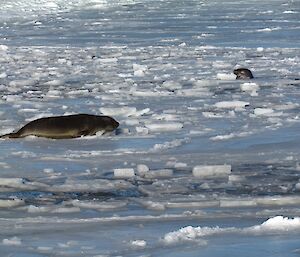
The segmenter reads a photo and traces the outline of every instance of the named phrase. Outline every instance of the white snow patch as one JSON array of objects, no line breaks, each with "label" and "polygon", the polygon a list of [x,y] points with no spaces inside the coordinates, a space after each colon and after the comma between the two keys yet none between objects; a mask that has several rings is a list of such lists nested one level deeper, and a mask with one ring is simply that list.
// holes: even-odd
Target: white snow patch
[{"label": "white snow patch", "polygon": [[280,27],[271,27],[273,28],[266,27],[268,28],[258,29],[255,31],[260,32],[270,32],[274,31],[279,30],[282,28]]},{"label": "white snow patch", "polygon": [[144,76],[146,71],[149,68],[145,65],[143,65],[135,64],[134,62],[133,66],[134,76],[141,77],[143,77]]},{"label": "white snow patch", "polygon": [[137,167],[137,173],[139,176],[143,176],[149,171],[149,167],[147,165],[143,164],[138,164]]},{"label": "white snow patch", "polygon": [[13,238],[4,239],[3,238],[2,243],[3,245],[12,246],[18,246],[22,245],[22,242],[20,238],[16,237],[11,237]]},{"label": "white snow patch", "polygon": [[155,132],[173,131],[177,131],[183,128],[183,124],[179,122],[164,122],[162,123],[157,123],[145,124],[145,125],[150,131]]},{"label": "white snow patch", "polygon": [[[0,72],[0,79],[2,79],[7,77],[7,73],[6,72],[2,72],[1,74]],[[1,89],[1,88],[0,87],[0,89]]]},{"label": "white snow patch", "polygon": [[108,210],[116,209],[124,207],[129,203],[125,200],[119,201],[101,201],[93,200],[95,201],[84,200],[80,200],[76,199],[71,201],[71,204],[76,207],[88,209]]},{"label": "white snow patch", "polygon": [[147,243],[145,240],[132,240],[134,241],[130,241],[131,246],[135,248],[144,249],[146,247]]},{"label": "white snow patch", "polygon": [[289,217],[277,216],[272,218],[271,218],[264,222],[260,225],[257,225],[244,230],[247,232],[252,232],[264,234],[269,233],[274,233],[287,232],[296,230],[300,230],[300,217],[288,218]]},{"label": "white snow patch", "polygon": [[25,203],[25,201],[21,199],[0,199],[0,208],[12,208],[24,205]]},{"label": "white snow patch", "polygon": [[0,178],[0,186],[3,187],[3,186],[10,187],[19,187],[24,184],[25,184],[25,180],[22,178]]},{"label": "white snow patch", "polygon": [[0,45],[0,51],[6,52],[9,48],[7,47],[9,46],[4,45]]},{"label": "white snow patch", "polygon": [[215,107],[220,108],[226,108],[224,109],[229,108],[229,109],[232,108],[246,108],[244,107],[249,106],[249,102],[241,101],[220,101],[222,102],[217,102],[215,105]]},{"label": "white snow patch", "polygon": [[229,227],[225,228],[215,227],[194,227],[190,226],[184,227],[176,231],[165,234],[161,241],[167,245],[171,245],[176,244],[180,242],[192,241],[197,242],[199,238],[204,238],[210,236],[216,235],[231,234],[240,234],[255,235],[260,234],[265,235],[269,235],[281,233],[288,233],[292,231],[300,231],[300,217],[291,218],[280,216],[275,217],[271,218],[259,225],[243,228]]},{"label": "white snow patch", "polygon": [[217,79],[222,80],[234,80],[236,79],[236,75],[234,74],[220,73],[217,74]]},{"label": "white snow patch", "polygon": [[165,204],[158,202],[150,201],[149,199],[148,201],[142,200],[138,201],[140,200],[137,201],[142,205],[149,210],[160,211],[165,211],[166,207]]},{"label": "white snow patch", "polygon": [[143,135],[147,135],[149,133],[149,129],[144,127],[137,126],[136,128],[135,128],[137,133]]},{"label": "white snow patch", "polygon": [[113,108],[105,107],[101,107],[100,110],[102,114],[110,116],[116,115],[114,116],[123,116],[127,117],[132,116],[139,116],[137,115],[138,113],[136,107],[131,107],[125,106],[123,107],[111,107]]},{"label": "white snow patch", "polygon": [[211,137],[208,139],[215,141],[227,140],[237,137],[243,137],[251,135],[254,132],[250,131],[243,131],[245,132],[235,133],[231,133],[223,135],[219,135]]},{"label": "white snow patch", "polygon": [[259,85],[258,85],[255,83],[244,83],[240,85],[241,91],[247,92],[250,93],[251,96],[257,96],[257,92],[260,88]]},{"label": "white snow patch", "polygon": [[264,48],[262,47],[257,47],[257,52],[263,52],[264,50]]},{"label": "white snow patch", "polygon": [[172,177],[173,175],[173,170],[171,169],[163,169],[159,170],[150,170],[143,175],[143,177],[150,178],[165,178]]},{"label": "white snow patch", "polygon": [[287,14],[294,14],[299,12],[292,10],[291,10],[287,10],[282,13]]},{"label": "white snow patch", "polygon": [[163,81],[162,87],[166,88],[170,90],[174,90],[181,89],[182,87],[182,86],[179,82],[171,81],[165,81],[164,83]]},{"label": "white snow patch", "polygon": [[172,232],[165,234],[162,240],[166,245],[169,245],[178,243],[184,241],[194,241],[198,238],[199,238],[216,234],[224,232],[224,229],[217,227],[213,228],[205,227],[196,227],[189,226],[182,228],[177,231]]},{"label": "white snow patch", "polygon": [[178,147],[187,142],[191,140],[189,138],[185,138],[183,139],[175,139],[171,141],[166,142],[161,144],[155,144],[150,150],[150,152],[154,152],[164,150]]},{"label": "white snow patch", "polygon": [[83,179],[79,181],[71,179],[67,179],[64,184],[51,186],[51,190],[54,192],[73,192],[74,190],[77,192],[105,192],[118,189],[127,189],[132,187],[131,183],[121,180],[109,180],[101,179],[87,180],[83,180]]},{"label": "white snow patch", "polygon": [[114,177],[119,178],[130,178],[135,176],[135,172],[133,168],[117,168],[119,169],[114,169]]},{"label": "white snow patch", "polygon": [[226,176],[230,174],[231,172],[231,165],[198,165],[194,167],[192,172],[195,177],[202,177],[200,178],[213,177]]},{"label": "white snow patch", "polygon": [[270,108],[255,108],[254,110],[254,114],[257,116],[269,116],[273,114],[274,112],[274,110]]}]

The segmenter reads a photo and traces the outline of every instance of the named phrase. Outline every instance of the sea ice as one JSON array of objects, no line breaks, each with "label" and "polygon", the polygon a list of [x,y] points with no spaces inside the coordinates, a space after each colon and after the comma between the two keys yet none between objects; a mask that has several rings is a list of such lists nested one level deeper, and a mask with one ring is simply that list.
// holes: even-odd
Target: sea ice
[{"label": "sea ice", "polygon": [[221,228],[217,226],[215,227],[194,227],[190,226],[184,227],[176,231],[165,234],[162,240],[166,245],[175,244],[184,241],[192,241],[196,242],[200,238],[204,238],[209,236],[227,234],[234,234],[232,233],[241,234],[248,234],[252,235],[261,234],[265,235],[283,232],[288,233],[292,231],[298,231],[300,228],[300,217],[290,218],[281,216],[277,216],[267,220],[262,224],[249,227],[242,228],[234,227],[229,227]]},{"label": "sea ice", "polygon": [[211,177],[228,176],[231,172],[231,165],[198,165],[194,167],[192,172],[195,177],[200,177],[202,178]]},{"label": "sea ice", "polygon": [[142,249],[146,247],[147,243],[145,240],[132,240],[134,241],[130,241],[130,244],[134,247],[138,247],[136,248]]},{"label": "sea ice", "polygon": [[219,73],[217,75],[217,79],[222,80],[234,80],[236,79],[236,75],[232,73],[233,74]]},{"label": "sea ice", "polygon": [[218,102],[214,105],[218,108],[223,108],[227,109],[227,108],[229,109],[234,108],[232,109],[239,108],[244,108],[250,104],[249,102],[241,101],[220,101],[222,102]]},{"label": "sea ice", "polygon": [[135,172],[133,168],[117,168],[119,169],[114,169],[114,177],[119,178],[130,178],[135,176]]},{"label": "sea ice", "polygon": [[2,241],[3,245],[12,246],[18,246],[22,245],[22,242],[20,238],[16,237],[12,237],[12,238],[3,239]]},{"label": "sea ice", "polygon": [[250,93],[251,96],[257,96],[257,92],[260,88],[258,84],[254,83],[244,83],[240,85],[240,87],[242,91]]},{"label": "sea ice", "polygon": [[254,110],[254,114],[258,116],[269,116],[273,114],[274,112],[274,110],[270,108],[255,108]]},{"label": "sea ice", "polygon": [[152,132],[158,132],[173,131],[177,131],[183,128],[183,124],[179,122],[163,122],[161,123],[153,123],[145,124],[146,127]]},{"label": "sea ice", "polygon": [[102,114],[110,116],[123,116],[127,117],[132,116],[136,116],[137,112],[137,111],[136,107],[132,107],[125,106],[121,107],[111,107],[113,108],[105,107],[101,107],[100,110]]}]

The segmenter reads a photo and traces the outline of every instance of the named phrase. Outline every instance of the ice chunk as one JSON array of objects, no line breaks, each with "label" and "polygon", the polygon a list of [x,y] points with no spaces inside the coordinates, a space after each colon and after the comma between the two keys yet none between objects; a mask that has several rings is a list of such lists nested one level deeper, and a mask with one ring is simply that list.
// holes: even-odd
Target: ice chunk
[{"label": "ice chunk", "polygon": [[25,204],[24,200],[20,199],[0,199],[0,208],[11,208],[23,205]]},{"label": "ice chunk", "polygon": [[300,217],[290,218],[281,216],[277,216],[272,218],[271,218],[266,221],[260,225],[254,226],[247,229],[246,228],[246,232],[258,232],[262,233],[279,232],[295,230],[299,230],[300,228]]},{"label": "ice chunk", "polygon": [[139,203],[149,210],[162,211],[164,211],[166,209],[165,204],[159,202],[149,201],[151,200],[147,201],[143,200],[138,200]]},{"label": "ice chunk", "polygon": [[249,102],[241,101],[220,101],[222,102],[217,102],[215,105],[215,107],[220,108],[226,108],[224,109],[229,108],[229,109],[232,108],[243,108],[247,106],[249,106]]},{"label": "ice chunk", "polygon": [[160,170],[151,170],[144,174],[146,175],[143,175],[147,178],[163,178],[172,177],[173,175],[173,170],[171,169],[162,169]]},{"label": "ice chunk", "polygon": [[115,63],[119,60],[116,58],[102,58],[98,60],[99,62],[104,64],[111,63]]},{"label": "ice chunk", "polygon": [[59,98],[61,96],[62,92],[58,90],[55,90],[51,89],[47,92],[46,97],[53,98]]},{"label": "ice chunk", "polygon": [[3,245],[13,246],[17,246],[22,245],[22,242],[20,238],[16,237],[11,237],[13,238],[3,239],[2,241]]},{"label": "ice chunk", "polygon": [[138,164],[137,167],[137,173],[139,176],[143,176],[149,171],[149,167],[147,165],[143,164]]},{"label": "ice chunk", "polygon": [[236,79],[236,75],[232,73],[233,74],[219,73],[217,75],[217,79],[222,80],[234,80]]},{"label": "ice chunk", "polygon": [[254,110],[254,114],[258,116],[268,116],[274,113],[274,110],[270,108],[255,108]]},{"label": "ice chunk", "polygon": [[137,109],[134,107],[122,106],[124,107],[111,107],[113,108],[105,107],[101,107],[100,110],[104,115],[113,116],[123,116],[127,117],[135,115],[137,113]]},{"label": "ice chunk", "polygon": [[0,178],[0,186],[13,187],[18,187],[24,184],[25,182],[26,181],[22,178]]},{"label": "ice chunk", "polygon": [[45,85],[50,86],[60,86],[64,84],[64,80],[54,79],[55,80],[51,80],[44,83]]},{"label": "ice chunk", "polygon": [[3,72],[1,73],[0,74],[0,79],[6,78],[7,77],[7,73]]},{"label": "ice chunk", "polygon": [[171,232],[166,234],[163,238],[163,242],[168,245],[175,244],[181,241],[195,241],[197,238],[201,237],[208,236],[220,233],[220,231],[224,230],[224,229],[217,227],[213,228],[207,227],[196,227],[188,226],[182,228],[177,231]]},{"label": "ice chunk", "polygon": [[153,152],[157,151],[169,149],[181,146],[184,143],[188,142],[191,139],[185,138],[183,139],[175,139],[171,141],[166,142],[162,144],[155,144],[152,149],[149,150]]},{"label": "ice chunk", "polygon": [[199,165],[194,167],[192,172],[195,177],[202,177],[200,178],[213,177],[226,176],[230,174],[231,172],[231,165]]},{"label": "ice chunk", "polygon": [[138,126],[138,127],[135,128],[137,133],[144,135],[147,135],[149,132],[148,128]]},{"label": "ice chunk", "polygon": [[114,177],[121,178],[130,178],[135,176],[135,172],[133,168],[117,168],[119,169],[114,169]]},{"label": "ice chunk", "polygon": [[182,87],[182,85],[180,83],[172,81],[165,81],[162,85],[163,87],[168,89],[171,90],[181,89]]},{"label": "ice chunk", "polygon": [[8,50],[8,46],[4,45],[0,45],[0,51],[3,51],[4,52]]},{"label": "ice chunk", "polygon": [[134,76],[141,77],[145,75],[145,71],[148,69],[146,65],[133,64],[133,66]]},{"label": "ice chunk", "polygon": [[276,27],[269,28],[269,27],[261,29],[258,29],[255,31],[260,32],[270,32],[274,31],[279,30],[282,28],[278,26]]},{"label": "ice chunk", "polygon": [[263,52],[264,50],[264,48],[262,47],[257,47],[257,52]]},{"label": "ice chunk", "polygon": [[221,198],[220,203],[220,207],[243,207],[256,206],[257,204],[255,200],[246,199],[234,200],[233,199],[223,200]]},{"label": "ice chunk", "polygon": [[155,123],[145,124],[145,125],[150,131],[155,132],[173,131],[177,131],[183,128],[183,124],[179,122],[164,122],[162,123]]},{"label": "ice chunk", "polygon": [[45,7],[50,8],[51,8],[55,9],[59,7],[57,3],[53,2],[49,1],[51,2],[44,3]]},{"label": "ice chunk", "polygon": [[132,184],[123,180],[109,180],[101,179],[85,180],[81,180],[79,181],[71,179],[67,179],[65,183],[60,185],[55,185],[51,187],[51,191],[56,192],[74,192],[72,191],[81,192],[105,192],[118,189],[127,189],[132,187]]},{"label": "ice chunk", "polygon": [[124,200],[120,201],[115,200],[109,201],[98,201],[96,200],[92,201],[84,200],[80,200],[76,199],[71,201],[72,205],[76,207],[90,209],[107,210],[116,209],[124,207],[128,204],[128,201]]},{"label": "ice chunk", "polygon": [[243,91],[252,93],[257,91],[258,89],[259,91],[259,85],[258,85],[255,83],[244,83],[240,85],[241,90]]},{"label": "ice chunk", "polygon": [[280,233],[284,232],[288,233],[291,231],[298,231],[300,227],[300,217],[291,218],[280,216],[275,217],[271,218],[259,225],[249,227],[241,228],[233,227],[221,228],[217,226],[215,227],[194,227],[190,226],[184,227],[176,231],[171,232],[164,235],[162,239],[163,243],[170,245],[175,244],[182,241],[197,241],[198,243],[199,238],[202,238],[215,235],[227,234],[231,233],[255,235],[259,234],[268,235],[266,234]]},{"label": "ice chunk", "polygon": [[130,243],[134,248],[138,248],[141,249],[145,248],[147,244],[145,240],[132,240],[134,241],[130,241]]}]

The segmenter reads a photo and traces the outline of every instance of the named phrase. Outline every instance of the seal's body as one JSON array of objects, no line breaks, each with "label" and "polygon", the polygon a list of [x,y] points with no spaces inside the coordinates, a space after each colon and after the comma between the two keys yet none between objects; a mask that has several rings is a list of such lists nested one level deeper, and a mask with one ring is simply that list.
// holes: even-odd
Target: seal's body
[{"label": "seal's body", "polygon": [[240,69],[236,69],[232,72],[236,75],[237,75],[236,79],[252,79],[254,78],[252,73],[249,69],[243,68],[238,68]]},{"label": "seal's body", "polygon": [[57,139],[64,139],[73,138],[90,135],[95,135],[99,131],[110,132],[116,129],[120,125],[117,121],[112,118],[108,116],[101,116],[86,114],[76,114],[74,115],[62,116],[46,117],[31,121],[16,132],[11,133],[7,134],[1,136],[1,138],[22,138],[31,135],[39,137],[43,137]]}]

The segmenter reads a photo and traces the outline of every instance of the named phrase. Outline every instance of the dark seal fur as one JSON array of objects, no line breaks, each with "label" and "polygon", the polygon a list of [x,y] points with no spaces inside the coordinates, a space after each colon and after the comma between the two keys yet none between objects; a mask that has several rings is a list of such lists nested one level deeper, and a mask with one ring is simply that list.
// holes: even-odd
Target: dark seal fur
[{"label": "dark seal fur", "polygon": [[236,75],[236,79],[252,79],[254,78],[252,73],[249,69],[243,68],[240,68],[236,69],[232,72]]},{"label": "dark seal fur", "polygon": [[102,116],[86,114],[77,114],[73,115],[61,116],[48,117],[37,119],[30,122],[24,126],[16,132],[11,133],[3,135],[0,138],[21,138],[32,135],[34,136],[41,137],[56,139],[66,139],[79,137],[83,136],[94,135],[99,131],[110,132],[116,129],[120,125],[117,121],[112,118],[108,116]]}]

